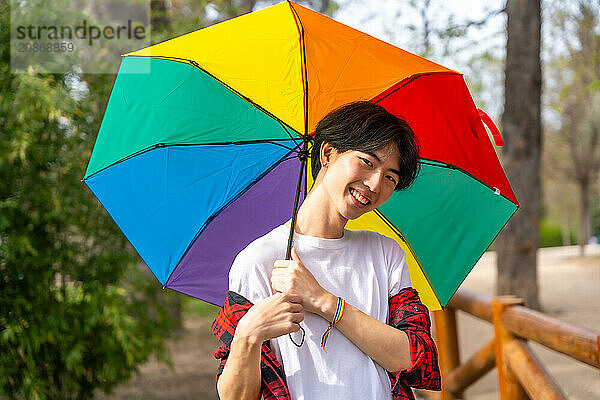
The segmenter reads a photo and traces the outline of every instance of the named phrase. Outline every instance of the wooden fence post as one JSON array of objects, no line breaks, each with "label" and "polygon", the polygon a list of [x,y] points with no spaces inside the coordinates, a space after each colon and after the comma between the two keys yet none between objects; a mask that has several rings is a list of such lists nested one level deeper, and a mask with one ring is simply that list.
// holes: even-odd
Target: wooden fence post
[{"label": "wooden fence post", "polygon": [[460,365],[458,341],[456,318],[456,312],[453,307],[447,306],[444,311],[436,311],[433,313],[434,317],[436,338],[439,355],[439,364],[442,377],[442,400],[456,400],[455,396],[444,388],[444,380],[449,374],[452,371]]},{"label": "wooden fence post", "polygon": [[522,305],[524,301],[514,296],[498,296],[492,300],[492,321],[494,326],[495,336],[495,346],[496,364],[498,377],[500,396],[500,400],[528,400],[527,395],[515,376],[508,366],[503,353],[504,345],[512,340],[516,340],[510,332],[503,326],[501,318],[502,314],[506,308],[515,305]]},{"label": "wooden fence post", "polygon": [[444,389],[457,396],[462,395],[463,391],[495,367],[495,352],[494,339],[492,338],[468,360],[455,369],[447,375],[443,377],[443,381]]}]

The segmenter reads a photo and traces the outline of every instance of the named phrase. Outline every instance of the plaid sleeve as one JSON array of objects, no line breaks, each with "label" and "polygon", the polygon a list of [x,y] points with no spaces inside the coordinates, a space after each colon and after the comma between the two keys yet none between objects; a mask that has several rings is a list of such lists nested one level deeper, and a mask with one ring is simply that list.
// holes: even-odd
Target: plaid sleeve
[{"label": "plaid sleeve", "polygon": [[229,291],[223,306],[213,322],[211,327],[214,335],[221,344],[214,353],[214,357],[220,360],[216,378],[217,381],[223,370],[226,363],[230,348],[238,322],[252,306],[250,302],[242,296],[234,292]]},{"label": "plaid sleeve", "polygon": [[391,382],[394,399],[408,398],[402,396],[401,391],[411,392],[410,387],[432,390],[441,390],[441,379],[437,355],[437,350],[430,331],[431,325],[428,308],[421,302],[416,290],[412,288],[404,288],[396,295],[389,299],[389,324],[394,327],[406,333],[409,339],[412,364],[411,368],[396,372],[388,372]]},{"label": "plaid sleeve", "polygon": [[[225,303],[216,317],[211,327],[214,335],[218,339],[221,344],[214,353],[214,357],[220,360],[216,376],[217,383],[225,367],[236,328],[239,321],[253,305],[251,302],[244,297],[232,291],[228,291]],[[289,400],[290,398],[282,368],[271,347],[270,341],[267,341],[262,344],[261,351],[261,370],[262,384],[261,389],[263,400]]]}]

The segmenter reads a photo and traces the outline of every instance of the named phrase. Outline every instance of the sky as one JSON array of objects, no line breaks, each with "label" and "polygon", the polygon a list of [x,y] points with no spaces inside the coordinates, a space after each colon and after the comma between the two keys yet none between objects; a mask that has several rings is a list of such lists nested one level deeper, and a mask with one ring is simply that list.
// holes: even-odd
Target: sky
[{"label": "sky", "polygon": [[[419,30],[422,26],[422,21],[417,8],[408,6],[409,1],[389,0],[337,0],[340,7],[334,16],[336,20],[360,30],[380,39],[391,43],[408,51],[418,53],[420,49],[419,44],[408,26],[413,25]],[[491,10],[497,10],[503,7],[505,1],[491,0],[486,1],[476,0],[455,0],[437,1],[433,0],[431,3],[428,15],[434,27],[444,26],[451,15],[458,24],[470,20],[480,20],[486,17]],[[470,29],[466,37],[466,42],[474,41],[477,37],[481,37],[488,41],[497,33],[504,29],[505,18],[501,15],[489,19],[482,29],[474,28]],[[462,57],[446,57],[442,60],[433,59],[433,61],[445,62],[444,66],[460,70],[464,61]],[[483,44],[498,44],[497,38],[494,43],[487,43]],[[417,4],[425,3],[417,0]]]},{"label": "sky", "polygon": [[[468,21],[477,21],[486,20],[485,24],[470,27],[463,36],[442,43],[435,36],[431,39],[433,52],[426,55],[427,58],[444,66],[462,73],[478,108],[485,110],[498,126],[503,111],[504,97],[504,62],[506,42],[506,13],[493,13],[505,7],[506,0],[431,0],[426,16],[432,27],[440,29],[447,27],[450,19],[459,25],[463,25]],[[415,54],[423,55],[423,19],[419,12],[428,0],[335,0],[340,7],[334,14],[334,19]],[[548,20],[547,8],[556,2],[563,4],[576,4],[572,1],[560,0],[542,0],[542,66],[553,52],[561,52],[561,43],[551,36],[550,24],[543,22]],[[543,120],[557,122],[557,117],[549,106],[551,89],[542,92],[543,109],[542,114]],[[254,9],[258,9],[271,5],[271,1],[259,1]],[[551,77],[546,75],[546,85]]]},{"label": "sky", "polygon": [[[490,17],[493,12],[504,8],[505,0],[432,0],[426,16],[433,28],[443,29],[451,18],[457,25],[463,25],[468,21],[477,21],[486,20],[485,24],[469,28],[464,36],[445,43],[438,40],[434,34],[431,40],[434,53],[427,54],[427,58],[464,74],[467,83],[473,95],[476,105],[486,111],[497,124],[503,109],[504,60],[506,41],[505,30],[506,20],[504,12]],[[340,7],[334,15],[336,20],[415,54],[423,54],[423,19],[420,14],[420,9],[425,2],[421,0],[415,0],[416,6],[411,6],[409,0],[337,0]],[[485,66],[482,58],[486,53],[496,60],[490,67],[489,61]]]},{"label": "sky", "polygon": [[[463,38],[453,39],[449,53],[441,55],[444,44],[434,41],[434,46],[438,51],[426,56],[431,60],[462,73],[478,107],[484,109],[498,125],[503,110],[504,74],[504,63],[506,40],[506,17],[504,12],[490,17],[493,11],[503,9],[507,0],[431,0],[428,15],[433,26],[442,27],[447,26],[449,17],[459,24],[468,21],[478,21],[488,17],[485,24],[480,27],[471,27]],[[426,1],[422,0],[413,0],[415,6],[410,6],[411,0],[336,0],[340,7],[334,16],[336,20],[411,52],[421,55],[422,19],[418,11]],[[553,3],[553,0],[543,0],[542,5],[542,66],[552,57],[552,53],[564,53],[564,45],[553,37],[549,20],[549,10]],[[541,96],[544,103],[542,111],[544,121],[558,123],[557,116],[549,105],[552,95],[550,89]],[[495,65],[484,64],[482,56],[487,53],[497,60]],[[568,5],[574,6],[574,2],[558,0],[563,6]],[[415,25],[417,29],[415,33],[410,32],[410,25]],[[546,85],[552,77],[546,76]]]}]

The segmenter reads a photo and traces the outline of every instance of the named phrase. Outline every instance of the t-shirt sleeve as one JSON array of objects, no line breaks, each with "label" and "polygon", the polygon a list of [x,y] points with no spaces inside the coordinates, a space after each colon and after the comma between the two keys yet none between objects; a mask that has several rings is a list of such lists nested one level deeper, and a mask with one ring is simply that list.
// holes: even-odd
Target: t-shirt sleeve
[{"label": "t-shirt sleeve", "polygon": [[411,280],[405,252],[395,240],[386,237],[388,248],[389,260],[388,269],[389,267],[388,280],[388,285],[389,291],[388,296],[392,297],[398,293],[401,289],[411,286]]},{"label": "t-shirt sleeve", "polygon": [[259,300],[269,297],[273,294],[270,284],[270,278],[273,266],[260,257],[260,252],[257,253],[255,248],[247,247],[236,256],[229,273],[229,290],[237,293],[243,296],[251,302],[255,303]]}]

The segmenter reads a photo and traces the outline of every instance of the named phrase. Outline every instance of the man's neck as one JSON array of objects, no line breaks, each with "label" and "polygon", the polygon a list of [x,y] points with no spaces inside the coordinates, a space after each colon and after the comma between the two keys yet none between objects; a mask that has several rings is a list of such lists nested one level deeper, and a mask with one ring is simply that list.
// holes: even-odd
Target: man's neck
[{"label": "man's neck", "polygon": [[[328,202],[325,194],[318,190],[318,188],[313,188],[304,201],[298,211],[295,229],[295,232],[305,235],[331,239],[339,238],[343,237],[343,231],[346,224],[347,220],[339,215],[339,214]],[[289,228],[292,220],[288,220],[285,225]]]}]

